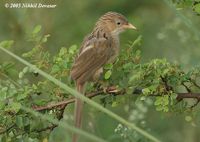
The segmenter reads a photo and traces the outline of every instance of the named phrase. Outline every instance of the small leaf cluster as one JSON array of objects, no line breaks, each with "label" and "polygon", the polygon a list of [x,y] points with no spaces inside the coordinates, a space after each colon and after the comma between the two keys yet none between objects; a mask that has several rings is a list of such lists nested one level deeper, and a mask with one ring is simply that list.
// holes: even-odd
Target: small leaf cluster
[{"label": "small leaf cluster", "polygon": [[172,0],[172,2],[176,4],[177,9],[189,8],[187,7],[192,8],[193,11],[198,15],[200,15],[200,1],[198,0]]},{"label": "small leaf cluster", "polygon": [[[177,94],[180,91],[184,92],[191,91],[196,91],[200,89],[197,83],[199,76],[199,69],[197,68],[191,70],[187,72],[184,71],[180,66],[176,64],[170,63],[165,59],[155,59],[147,63],[136,65],[133,70],[132,75],[130,78],[129,83],[131,87],[135,90],[135,89],[142,88],[141,94],[145,96],[156,96],[155,99],[154,105],[156,106],[156,110],[161,111],[168,112],[169,110],[169,106],[173,106],[176,102]],[[180,90],[181,86],[183,88]]]},{"label": "small leaf cluster", "polygon": [[133,140],[137,142],[144,141],[142,142],[146,142],[150,141],[146,139],[140,135],[135,131],[133,131],[126,127],[121,124],[118,124],[117,128],[114,130],[116,134],[120,135],[121,139],[122,138],[124,142],[132,142]]},{"label": "small leaf cluster", "polygon": [[[0,67],[0,108],[0,124],[1,122],[0,131],[3,134],[0,138],[1,141],[38,141],[43,138],[47,134],[45,131],[42,133],[38,133],[39,130],[53,125],[48,122],[43,122],[40,118],[36,118],[28,114],[21,110],[21,106],[31,108],[31,107],[47,105],[50,102],[57,102],[64,99],[68,97],[69,95],[48,80],[41,78],[39,74],[35,71],[27,67],[22,68],[17,66],[12,62],[1,62]],[[48,40],[49,34],[43,36],[41,26],[36,26],[32,32],[28,33],[26,40],[32,44],[33,48],[29,51],[23,54],[22,56],[39,68],[47,72],[58,79],[63,81],[72,86],[73,84],[71,80],[69,75],[71,66],[74,60],[77,50],[78,50],[76,45],[73,45],[68,48],[64,47],[61,47],[58,53],[54,55],[51,55],[45,44]],[[59,110],[52,110],[48,111],[44,111],[44,114],[55,117],[60,117]],[[0,42],[2,47],[9,48],[13,45],[13,40]],[[25,136],[20,134],[25,133]]]}]

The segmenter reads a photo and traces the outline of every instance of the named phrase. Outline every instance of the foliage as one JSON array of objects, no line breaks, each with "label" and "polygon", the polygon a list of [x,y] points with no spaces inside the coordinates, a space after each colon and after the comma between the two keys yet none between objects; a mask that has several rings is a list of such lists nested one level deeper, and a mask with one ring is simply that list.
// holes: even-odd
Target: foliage
[{"label": "foliage", "polygon": [[183,9],[181,8],[188,8],[186,7],[192,8],[194,12],[198,15],[200,14],[200,1],[198,0],[171,0],[176,4],[177,8]]},{"label": "foliage", "polygon": [[[11,127],[11,131],[2,137],[2,141],[7,141],[28,140],[45,139],[46,131],[42,134],[36,132],[51,125],[49,122],[44,122],[39,118],[31,116],[26,113],[20,109],[21,105],[29,107],[45,105],[49,102],[56,102],[68,97],[68,95],[64,94],[62,90],[58,87],[53,84],[49,81],[40,78],[38,73],[28,67],[22,68],[21,71],[17,68],[15,64],[10,62],[5,62],[0,65],[1,75],[1,80],[0,84],[1,90],[1,118],[2,130],[6,129]],[[69,69],[71,68],[71,64],[76,51],[77,51],[77,47],[74,45],[67,49],[67,48],[62,47],[59,53],[52,58],[50,57],[50,53],[45,50],[44,44],[47,40],[48,35],[42,36],[40,32],[42,26],[36,26],[33,30],[33,32],[29,34],[27,40],[33,43],[34,46],[32,50],[28,52],[23,54],[22,56],[30,60],[30,62],[34,64],[38,67],[48,72],[53,76],[59,78],[57,79],[62,80],[68,76],[69,76]],[[48,114],[55,117],[60,113],[56,111],[52,110],[44,112],[44,114]],[[8,41],[2,41],[1,46],[7,47],[12,42]],[[68,77],[68,85],[71,81]],[[25,132],[25,135],[20,135]],[[32,77],[35,80],[31,80]]]},{"label": "foliage", "polygon": [[[189,68],[185,70],[184,67],[176,62],[172,62],[165,58],[152,59],[144,62],[141,46],[142,46],[143,36],[139,35],[136,40],[128,42],[127,46],[123,46],[121,53],[119,57],[114,64],[108,64],[104,66],[104,72],[100,81],[94,83],[88,84],[87,92],[96,92],[103,88],[114,86],[118,90],[122,92],[122,94],[103,92],[99,98],[101,104],[107,108],[118,109],[122,106],[124,106],[122,114],[127,119],[148,132],[152,132],[147,124],[148,114],[150,108],[152,108],[160,114],[165,116],[172,114],[181,114],[185,116],[186,121],[195,126],[198,119],[198,109],[196,109],[199,99],[194,97],[192,100],[182,97],[182,93],[198,93],[200,90],[200,67]],[[61,126],[54,125],[51,121],[42,120],[42,116],[33,115],[24,111],[23,106],[34,109],[56,103],[70,98],[70,95],[58,86],[46,79],[42,78],[38,72],[28,67],[22,67],[13,61],[1,61],[0,68],[0,135],[0,141],[54,141],[61,140],[53,135],[57,133],[61,134],[63,130]],[[22,56],[37,67],[43,70],[52,76],[65,83],[71,87],[75,86],[69,75],[71,66],[79,47],[75,45],[57,48],[60,49],[52,54],[48,49],[50,34],[43,34],[41,25],[37,25],[31,32],[27,33],[25,42],[31,47],[31,51],[26,51]],[[112,129],[112,136],[109,137],[112,141],[118,140],[127,142],[138,141],[149,141],[137,132],[120,123],[115,125],[117,127]],[[178,11],[188,9],[192,9],[194,15],[199,15],[200,3],[198,0],[193,1],[189,0],[172,0]],[[51,118],[55,118],[59,120],[66,119],[63,115],[64,108],[61,106],[53,108],[41,110],[41,114],[45,115]],[[172,33],[167,33],[167,31],[176,29],[177,20],[174,20],[168,28],[163,28],[161,33],[157,36],[164,42],[166,40],[165,36]],[[13,50],[14,39],[0,42],[0,46]],[[186,31],[182,32],[178,31],[178,35],[183,39],[184,43],[188,42]],[[62,133],[68,140],[70,136]],[[72,117],[68,113],[66,117]],[[101,133],[97,130],[93,130],[96,132]],[[118,138],[110,138],[115,136]],[[71,109],[67,107],[65,109]]]},{"label": "foliage", "polygon": [[[200,75],[199,68],[195,68],[189,72],[185,73],[178,65],[169,63],[166,59],[155,59],[147,63],[140,63],[141,55],[139,48],[141,44],[142,38],[140,35],[134,42],[130,42],[126,48],[123,48],[122,53],[114,65],[109,64],[104,67],[105,71],[103,81],[96,83],[103,87],[114,85],[119,89],[125,89],[124,94],[129,94],[120,99],[112,99],[113,97],[109,95],[109,96],[101,98],[104,107],[109,101],[114,108],[119,104],[127,102],[133,91],[139,88],[143,88],[141,94],[141,100],[145,100],[149,96],[153,94],[156,96],[154,103],[156,110],[165,112],[172,111],[172,109],[175,105],[177,94],[177,88],[182,85],[191,91],[195,90],[199,90],[199,86],[195,83]],[[6,129],[6,134],[3,134],[2,141],[33,140],[46,139],[48,132],[36,133],[41,130],[50,127],[52,124],[48,122],[44,122],[42,119],[29,115],[21,109],[21,105],[29,107],[46,105],[50,102],[57,102],[69,97],[63,90],[49,81],[39,78],[40,75],[35,71],[27,67],[21,69],[21,71],[11,62],[5,62],[0,66],[2,78],[0,88],[1,86],[1,118],[2,130]],[[41,28],[40,26],[36,26],[27,38],[28,41],[33,43],[34,46],[32,50],[22,55],[32,63],[39,68],[44,70],[61,81],[67,82],[70,86],[74,86],[69,76],[70,69],[77,51],[77,46],[73,44],[70,48],[61,47],[59,53],[53,56],[45,49],[44,43],[47,42],[48,35],[42,36],[40,32]],[[134,137],[138,137],[138,134],[126,128],[123,131],[121,127],[116,129],[116,132],[120,134],[124,139]],[[60,117],[59,109],[51,109],[53,110],[43,112],[43,113],[53,117]],[[11,46],[12,41],[4,41],[1,45],[5,47]],[[192,118],[187,115],[186,119],[187,121]],[[191,84],[187,87],[184,83]],[[91,87],[90,91],[96,89]]]}]

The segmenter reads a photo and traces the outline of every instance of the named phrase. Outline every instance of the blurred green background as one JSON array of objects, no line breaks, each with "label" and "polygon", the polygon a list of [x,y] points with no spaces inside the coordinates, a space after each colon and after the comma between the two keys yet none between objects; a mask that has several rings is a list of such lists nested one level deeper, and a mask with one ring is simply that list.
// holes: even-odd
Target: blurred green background
[{"label": "blurred green background", "polygon": [[[41,25],[43,28],[42,33],[51,35],[45,47],[54,54],[62,47],[68,47],[74,44],[80,45],[84,36],[92,30],[95,23],[100,16],[106,12],[111,11],[119,12],[126,16],[128,20],[138,28],[138,31],[127,31],[121,35],[121,49],[130,41],[134,41],[138,35],[142,35],[143,41],[141,46],[142,56],[142,62],[145,62],[155,58],[166,58],[172,62],[176,62],[181,65],[186,70],[194,66],[199,65],[200,57],[200,35],[199,28],[200,18],[193,12],[191,8],[187,8],[177,11],[163,0],[90,0],[46,0],[42,1],[38,0],[27,1],[30,2],[39,2],[49,4],[57,4],[56,8],[52,9],[12,9],[4,7],[5,3],[18,2],[28,2],[15,0],[11,1],[7,0],[1,0],[0,5],[0,41],[10,39],[16,42],[12,51],[19,55],[31,49],[32,48],[29,43],[25,42],[26,34],[32,30],[34,26]],[[191,123],[186,122],[184,116],[180,114],[165,114],[158,112],[150,108],[145,115],[146,124],[152,133],[153,134],[162,140],[168,142],[198,142],[200,139],[199,132],[200,130],[199,125],[200,125],[199,121]],[[89,108],[86,108],[86,115],[85,119],[90,118],[95,125],[85,122],[85,128],[87,129],[96,128],[92,132],[101,137],[109,140],[109,136],[114,134],[114,130],[118,124],[110,118],[103,114]],[[115,108],[110,108],[115,112],[125,117],[129,118],[129,112],[128,114],[124,112],[126,105],[119,105]],[[51,138],[60,136],[61,142],[66,134],[57,127],[57,135],[54,131],[51,135]],[[12,59],[0,51],[0,62],[11,60]],[[114,141],[123,141],[119,139]]]}]

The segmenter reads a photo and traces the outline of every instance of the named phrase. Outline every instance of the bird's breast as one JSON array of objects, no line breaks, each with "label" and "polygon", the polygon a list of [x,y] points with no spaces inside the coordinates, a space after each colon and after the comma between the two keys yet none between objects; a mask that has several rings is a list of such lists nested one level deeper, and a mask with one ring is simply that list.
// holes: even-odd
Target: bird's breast
[{"label": "bird's breast", "polygon": [[120,44],[119,37],[117,36],[112,38],[111,47],[112,50],[110,51],[112,52],[110,58],[107,63],[113,63],[116,59],[116,58],[119,54],[120,48]]}]

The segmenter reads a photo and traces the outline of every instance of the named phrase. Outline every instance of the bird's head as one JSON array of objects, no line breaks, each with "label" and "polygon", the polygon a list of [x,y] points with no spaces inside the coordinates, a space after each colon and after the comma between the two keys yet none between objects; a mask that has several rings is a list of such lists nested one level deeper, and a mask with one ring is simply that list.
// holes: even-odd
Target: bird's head
[{"label": "bird's head", "polygon": [[128,21],[123,15],[115,12],[107,12],[107,13],[102,16],[101,16],[96,25],[96,26],[100,26],[101,28],[105,29],[109,32],[111,32],[111,34],[117,35],[126,30],[127,29],[132,29],[136,30],[136,27],[134,26],[130,23]]}]

